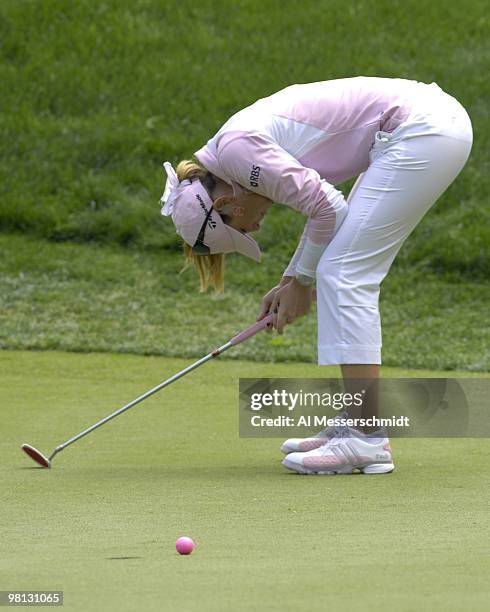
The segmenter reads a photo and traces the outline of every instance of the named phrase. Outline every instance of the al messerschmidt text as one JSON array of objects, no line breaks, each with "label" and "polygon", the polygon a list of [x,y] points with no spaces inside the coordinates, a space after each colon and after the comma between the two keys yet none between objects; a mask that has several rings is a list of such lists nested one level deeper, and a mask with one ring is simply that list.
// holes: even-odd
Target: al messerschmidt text
[{"label": "al messerschmidt text", "polygon": [[283,415],[275,417],[264,417],[255,414],[251,418],[251,425],[255,427],[330,427],[334,426],[347,427],[410,427],[410,419],[406,416],[379,417],[357,418],[332,418],[325,415],[320,416],[316,415],[304,415],[297,418]]}]

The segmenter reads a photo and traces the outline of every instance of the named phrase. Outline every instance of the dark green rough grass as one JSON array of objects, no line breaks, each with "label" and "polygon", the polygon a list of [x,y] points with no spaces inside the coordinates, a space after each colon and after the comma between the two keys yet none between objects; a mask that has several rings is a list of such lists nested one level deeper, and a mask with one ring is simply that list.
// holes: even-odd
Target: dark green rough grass
[{"label": "dark green rough grass", "polygon": [[[252,266],[243,258],[236,256],[228,258],[228,283],[224,294],[198,293],[196,275],[192,269],[181,275],[182,258],[179,253],[157,253],[97,245],[56,244],[32,238],[0,235],[0,348],[58,349],[76,351],[114,351],[196,358],[207,353],[255,320],[263,293],[269,288],[268,281],[279,279],[282,269],[270,254],[260,266]],[[424,270],[405,269],[396,264],[381,288],[381,311],[383,326],[383,364],[401,367],[485,371],[490,369],[490,332],[487,324],[490,289],[488,285],[455,276],[443,277]],[[225,359],[242,358],[261,361],[316,361],[316,311],[287,327],[283,336],[263,333],[252,342],[242,344],[223,355]]]},{"label": "dark green rough grass", "polygon": [[[260,296],[280,274],[301,230],[301,217],[277,207],[260,236],[266,259],[260,268],[230,257],[229,294],[198,296],[193,275],[179,276],[180,248],[170,224],[160,219],[157,202],[163,186],[160,162],[190,156],[238,109],[289,84],[365,74],[436,81],[467,106],[475,127],[475,148],[463,173],[408,240],[382,290],[385,363],[417,367],[488,369],[488,253],[489,23],[486,1],[343,1],[122,1],[4,0],[0,3],[0,230],[0,346],[14,348],[129,351],[186,356],[186,361],[147,357],[0,352],[2,420],[0,492],[2,507],[2,589],[64,588],[67,610],[201,610],[372,609],[486,610],[488,601],[487,494],[484,484],[489,451],[485,441],[394,441],[397,472],[386,478],[304,479],[282,472],[276,441],[237,440],[235,381],[241,376],[319,376],[316,366],[272,364],[271,360],[315,360],[314,315],[290,327],[282,339],[264,334],[226,354],[225,358],[263,359],[264,363],[214,362],[213,386],[205,369],[112,424],[59,455],[52,473],[33,469],[18,447],[24,440],[47,450],[208,351],[254,318]],[[194,536],[199,547],[191,558],[176,557],[172,543],[184,533]],[[85,245],[44,241],[86,241]]]},{"label": "dark green rough grass", "polygon": [[[316,366],[214,361],[60,453],[49,471],[35,468],[19,447],[26,441],[45,452],[186,365],[186,361],[124,355],[79,355],[59,353],[0,352],[2,421],[0,487],[2,514],[1,588],[28,590],[63,589],[66,610],[225,612],[301,610],[376,610],[487,611],[489,592],[488,521],[488,440],[392,440],[397,471],[388,476],[303,477],[287,473],[280,464],[279,440],[239,439],[237,417],[237,381],[238,377],[317,377]],[[198,547],[191,557],[179,557],[174,550],[175,538],[185,534],[195,538]],[[383,369],[383,376],[408,376],[412,373]]]},{"label": "dark green rough grass", "polygon": [[[181,266],[180,245],[170,220],[160,217],[158,203],[163,187],[162,161],[188,157],[205,143],[231,114],[258,99],[292,83],[364,75],[401,77],[437,83],[465,104],[474,123],[475,141],[472,155],[462,174],[429,212],[405,244],[382,288],[385,364],[485,371],[489,366],[487,313],[490,246],[488,139],[490,84],[487,77],[490,26],[486,1],[402,1],[244,1],[140,0],[126,4],[120,1],[4,0],[0,5],[0,190],[1,346],[12,348],[127,351],[192,357],[205,352],[254,319],[261,296],[277,281],[296,245],[305,219],[284,206],[274,206],[258,238],[265,254],[260,268],[234,257],[228,258],[227,293],[223,296],[195,294],[195,276],[177,274]],[[230,357],[315,361],[315,316],[295,323],[281,339],[264,335],[256,344],[240,346]],[[340,186],[347,196],[353,180]]]},{"label": "dark green rough grass", "polygon": [[[292,83],[365,75],[401,77],[437,83],[466,105],[475,125],[474,151],[465,170],[408,241],[404,256],[408,265],[422,262],[433,270],[456,270],[474,279],[488,276],[490,233],[488,206],[490,168],[486,151],[490,133],[488,106],[490,84],[487,76],[490,51],[490,25],[486,0],[421,2],[417,0],[342,1],[244,1],[140,0],[126,4],[120,1],[4,0],[0,6],[0,78],[2,82],[0,97],[0,228],[6,231],[22,231],[53,240],[84,240],[174,249],[178,243],[170,221],[159,218],[158,200],[163,186],[161,162],[188,157],[205,143],[229,116],[250,103]],[[299,218],[290,232],[288,215],[274,212],[274,221],[265,227],[262,239],[270,253],[293,249]],[[340,186],[347,192],[351,183]]]}]

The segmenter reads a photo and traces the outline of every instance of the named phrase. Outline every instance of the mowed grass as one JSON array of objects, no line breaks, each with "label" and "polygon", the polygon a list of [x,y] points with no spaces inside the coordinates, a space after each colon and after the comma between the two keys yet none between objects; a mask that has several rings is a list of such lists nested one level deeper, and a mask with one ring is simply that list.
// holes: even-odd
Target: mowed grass
[{"label": "mowed grass", "polygon": [[[25,441],[48,453],[58,444],[187,365],[189,360],[124,355],[5,351],[0,353],[2,421],[1,454],[2,553],[0,561],[1,589],[64,589],[66,610],[182,610],[186,611],[311,610],[487,610],[489,594],[488,465],[490,450],[487,440],[393,440],[397,471],[388,476],[300,477],[282,469],[278,439],[255,440],[238,438],[238,377],[318,377],[317,366],[300,364],[267,364],[217,360],[198,370],[56,456],[52,471],[38,469],[18,448]],[[173,548],[176,537],[186,534],[194,538],[198,546],[191,557],[179,557]],[[410,376],[411,372],[384,368],[383,376]],[[336,367],[321,369],[324,376],[338,376]],[[416,375],[444,376],[442,372],[425,372]]]},{"label": "mowed grass", "polygon": [[[261,265],[251,264],[238,255],[227,260],[226,290],[224,294],[199,294],[197,275],[192,269],[180,275],[183,259],[180,253],[150,252],[99,245],[56,244],[29,236],[0,236],[0,348],[17,349],[126,352],[191,358],[206,353],[255,321],[263,295],[279,280],[282,270],[275,257],[266,254]],[[396,262],[381,288],[380,308],[383,327],[383,363],[388,366],[453,370],[489,371],[490,367],[490,327],[486,325],[490,288],[489,284],[464,277],[441,275],[405,267]],[[316,312],[314,307],[310,315],[287,326],[283,335],[263,334],[252,343],[245,343],[225,355],[225,359],[246,359],[265,362],[305,361],[316,362]]]},{"label": "mowed grass", "polygon": [[[257,237],[265,256],[259,267],[244,258],[226,257],[226,295],[197,295],[195,275],[178,275],[182,264],[181,243],[169,218],[161,218],[159,200],[163,190],[162,162],[191,157],[236,111],[291,84],[356,76],[398,77],[437,83],[468,108],[475,134],[473,151],[465,168],[406,241],[381,289],[384,364],[412,368],[490,370],[488,319],[490,243],[488,148],[490,125],[488,120],[490,31],[487,1],[403,0],[352,1],[204,0],[139,0],[125,4],[118,0],[68,2],[61,0],[3,0],[0,7],[0,232],[0,348],[60,349],[78,351],[115,351],[185,357],[202,352],[255,318],[261,296],[277,283],[296,247],[306,218],[280,204],[274,205]],[[316,324],[314,314],[290,327],[283,337],[268,336],[251,347],[240,347],[233,356],[262,361],[316,361]],[[337,187],[348,197],[354,178]]]},{"label": "mowed grass", "polygon": [[[487,77],[490,48],[490,24],[487,0],[432,0],[429,4],[415,0],[344,1],[214,0],[136,0],[127,4],[117,0],[67,2],[63,0],[3,0],[0,6],[0,109],[0,231],[21,231],[52,240],[92,241],[173,250],[180,244],[170,220],[160,217],[158,202],[163,190],[162,161],[187,159],[207,142],[228,118],[242,108],[289,85],[363,75],[412,79],[429,83],[435,81],[468,109],[476,133],[472,154],[465,169],[409,239],[404,255],[410,265],[423,263],[433,271],[459,272],[473,279],[488,279],[490,232],[488,198],[490,191],[487,148],[490,132],[487,101],[490,96],[490,83]],[[264,251],[281,257],[293,254],[303,217],[296,213],[294,222],[282,206],[274,207],[260,237]],[[347,195],[354,178],[338,187]]]}]

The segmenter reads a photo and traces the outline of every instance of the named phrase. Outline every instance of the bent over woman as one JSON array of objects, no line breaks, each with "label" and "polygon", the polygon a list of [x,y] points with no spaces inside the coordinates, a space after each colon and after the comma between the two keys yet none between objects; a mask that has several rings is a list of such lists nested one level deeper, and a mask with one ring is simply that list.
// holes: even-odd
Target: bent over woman
[{"label": "bent over woman", "polygon": [[[274,313],[274,328],[281,334],[285,326],[309,311],[316,281],[318,329],[318,365],[341,365],[346,391],[354,393],[366,388],[362,418],[377,415],[377,395],[382,341],[379,302],[380,286],[401,246],[425,214],[459,174],[469,157],[473,138],[470,118],[461,104],[435,83],[427,84],[407,79],[359,77],[292,85],[235,113],[195,155],[195,161],[180,161],[175,172],[170,163],[164,164],[168,177],[162,200],[162,214],[171,216],[178,234],[183,238],[186,260],[197,267],[203,291],[210,284],[221,291],[223,287],[223,255],[234,251],[260,262],[260,248],[250,234],[258,230],[265,214],[273,204],[288,206],[308,217],[298,247],[277,285],[264,296],[258,318]],[[312,438],[287,440],[282,446],[284,466],[299,473],[388,473],[394,469],[391,447],[383,429],[340,427],[329,427]],[[358,176],[347,200],[335,185]]]}]

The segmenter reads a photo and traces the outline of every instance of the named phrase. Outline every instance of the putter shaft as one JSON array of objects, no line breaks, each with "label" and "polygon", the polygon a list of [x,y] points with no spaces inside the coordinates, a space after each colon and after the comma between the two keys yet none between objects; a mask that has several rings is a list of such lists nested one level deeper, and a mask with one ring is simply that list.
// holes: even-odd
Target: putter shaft
[{"label": "putter shaft", "polygon": [[165,387],[211,359],[221,354],[232,346],[232,340],[225,344],[166,380],[155,387],[146,392],[129,403],[90,427],[55,448],[53,452],[49,457],[49,462],[58,453],[68,446],[91,432],[124,412]]},{"label": "putter shaft", "polygon": [[50,463],[54,456],[68,446],[114,418],[170,384],[198,367],[211,359],[218,356],[231,347],[236,345],[251,337],[260,331],[272,325],[273,319],[273,315],[269,314],[244,330],[223,345],[187,367],[135,399],[121,408],[65,442],[56,447],[51,455],[47,458],[39,451],[28,445],[23,445],[23,450],[44,467],[50,467],[50,465],[44,465],[43,461]]}]

